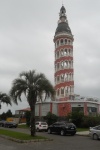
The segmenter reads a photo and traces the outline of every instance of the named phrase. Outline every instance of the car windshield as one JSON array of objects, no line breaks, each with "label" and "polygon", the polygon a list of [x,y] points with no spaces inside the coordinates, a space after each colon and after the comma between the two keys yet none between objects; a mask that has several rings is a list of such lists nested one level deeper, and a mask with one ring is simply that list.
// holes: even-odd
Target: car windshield
[{"label": "car windshield", "polygon": [[41,125],[47,125],[47,123],[46,122],[42,122]]},{"label": "car windshield", "polygon": [[70,126],[76,126],[72,123],[66,122],[62,122],[59,124],[63,125]]}]

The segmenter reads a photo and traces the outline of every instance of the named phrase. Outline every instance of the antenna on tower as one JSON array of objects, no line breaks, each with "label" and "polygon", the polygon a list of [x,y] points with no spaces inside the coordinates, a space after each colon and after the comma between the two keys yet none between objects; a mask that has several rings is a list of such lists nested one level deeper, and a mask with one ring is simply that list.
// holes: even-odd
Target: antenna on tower
[{"label": "antenna on tower", "polygon": [[62,7],[63,5],[63,0],[62,1]]}]

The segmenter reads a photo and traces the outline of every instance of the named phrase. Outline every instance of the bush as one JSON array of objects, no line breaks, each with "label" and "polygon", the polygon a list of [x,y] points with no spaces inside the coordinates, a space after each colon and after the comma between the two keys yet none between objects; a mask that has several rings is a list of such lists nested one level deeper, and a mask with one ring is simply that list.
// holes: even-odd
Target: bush
[{"label": "bush", "polygon": [[49,125],[50,125],[57,121],[58,117],[59,116],[55,116],[57,115],[50,113],[52,112],[48,112],[46,116],[44,117],[44,121],[45,119],[48,124]]},{"label": "bush", "polygon": [[100,125],[100,116],[92,117],[94,116],[84,116],[83,123],[82,121],[81,127],[86,127],[84,128],[92,127],[98,125]]},{"label": "bush", "polygon": [[77,110],[77,111],[70,113],[67,117],[70,121],[71,119],[71,123],[72,121],[77,127],[81,127],[82,121],[83,123],[84,116],[85,115],[81,112]]}]

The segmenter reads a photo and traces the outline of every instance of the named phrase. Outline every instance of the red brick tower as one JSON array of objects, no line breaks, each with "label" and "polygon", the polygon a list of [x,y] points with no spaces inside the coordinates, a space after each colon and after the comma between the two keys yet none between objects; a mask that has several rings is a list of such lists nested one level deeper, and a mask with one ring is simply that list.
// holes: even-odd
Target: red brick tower
[{"label": "red brick tower", "polygon": [[62,6],[60,10],[59,17],[58,25],[56,30],[54,38],[55,48],[55,84],[56,96],[56,100],[62,101],[66,101],[70,99],[73,99],[74,91],[74,82],[73,75],[74,77],[73,60],[73,36],[70,29],[66,15],[66,10],[64,6]]}]

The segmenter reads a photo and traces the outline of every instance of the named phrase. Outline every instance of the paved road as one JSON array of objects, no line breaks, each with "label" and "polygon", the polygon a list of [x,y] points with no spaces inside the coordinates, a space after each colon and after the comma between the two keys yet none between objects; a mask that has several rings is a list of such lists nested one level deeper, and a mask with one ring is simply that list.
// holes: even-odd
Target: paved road
[{"label": "paved road", "polygon": [[[26,143],[18,143],[8,140],[1,138],[0,139],[0,150],[7,150],[5,149],[10,150],[57,150],[55,149],[60,150],[100,150],[100,140],[98,141],[97,139],[96,141],[89,138],[91,137],[79,136],[78,135],[72,136],[62,136],[54,134],[52,134],[50,135],[44,132],[41,132],[37,134],[40,134],[38,135],[49,137],[53,139],[53,141],[40,142]],[[29,133],[29,130],[20,130],[26,133]],[[21,129],[16,129],[17,131]],[[10,129],[13,130],[15,129]]]}]

